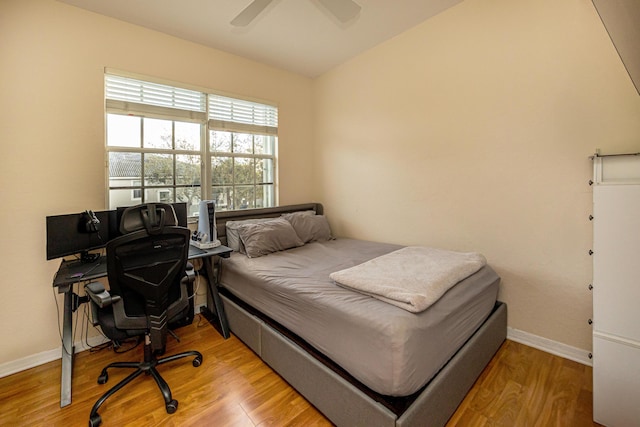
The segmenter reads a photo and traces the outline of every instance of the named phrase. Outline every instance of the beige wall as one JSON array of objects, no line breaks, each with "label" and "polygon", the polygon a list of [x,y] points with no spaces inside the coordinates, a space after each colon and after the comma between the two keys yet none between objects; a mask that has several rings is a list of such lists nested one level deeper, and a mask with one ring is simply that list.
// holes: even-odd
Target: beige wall
[{"label": "beige wall", "polygon": [[45,261],[45,215],[104,208],[104,165],[103,68],[109,67],[276,102],[280,108],[280,204],[322,200],[336,234],[386,241],[482,251],[503,278],[501,298],[509,303],[509,326],[579,348],[590,349],[591,296],[587,289],[591,279],[591,233],[590,156],[597,147],[606,152],[640,151],[640,100],[589,0],[469,0],[339,67],[315,81],[48,0],[4,0],[0,4],[0,190],[4,208],[0,210],[0,268],[0,317],[2,346],[0,364],[60,348],[55,301],[62,302],[50,286],[58,261]]},{"label": "beige wall", "polygon": [[60,261],[45,261],[45,215],[104,208],[105,191],[103,69],[108,67],[275,102],[280,107],[280,202],[284,204],[306,202],[310,193],[312,80],[165,35],[91,13],[51,0],[1,0],[0,5],[0,189],[2,204],[0,211],[0,270],[2,274],[0,281],[0,364],[60,347],[55,300],[62,302],[60,296],[54,297],[51,281]]},{"label": "beige wall", "polygon": [[323,75],[315,83],[315,197],[323,202],[336,234],[407,244],[430,245],[465,251],[482,251],[504,280],[499,297],[508,303],[510,327],[582,349],[591,349],[591,295],[587,288],[591,280],[591,222],[590,157],[598,147],[605,152],[640,152],[640,100],[590,0],[468,0]]}]

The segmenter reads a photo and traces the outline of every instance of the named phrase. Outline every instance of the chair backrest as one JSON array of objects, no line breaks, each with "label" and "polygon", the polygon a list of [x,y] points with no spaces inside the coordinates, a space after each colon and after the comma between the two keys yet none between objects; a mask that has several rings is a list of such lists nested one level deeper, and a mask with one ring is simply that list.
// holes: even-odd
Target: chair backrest
[{"label": "chair backrest", "polygon": [[[178,311],[188,305],[188,301],[182,301],[186,295],[181,289],[181,281],[185,274],[189,245],[190,233],[187,228],[178,226],[171,205],[150,203],[129,208],[124,211],[119,229],[125,234],[110,241],[106,244],[107,262],[107,270],[111,294],[121,295],[125,318],[114,310],[115,326],[121,329],[145,329],[151,334],[152,350],[161,350],[165,346],[168,320]],[[176,308],[177,302],[182,303]]]}]

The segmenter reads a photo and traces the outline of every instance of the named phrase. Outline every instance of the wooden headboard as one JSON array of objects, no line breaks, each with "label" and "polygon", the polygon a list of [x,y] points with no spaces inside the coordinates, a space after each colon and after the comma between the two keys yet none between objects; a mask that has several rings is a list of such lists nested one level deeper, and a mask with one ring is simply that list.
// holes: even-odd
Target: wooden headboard
[{"label": "wooden headboard", "polygon": [[305,203],[307,204],[287,205],[269,208],[250,209],[231,211],[221,211],[215,213],[217,237],[223,245],[227,245],[226,230],[226,221],[233,221],[260,218],[278,217],[284,214],[298,211],[313,210],[319,215],[323,214],[323,206],[319,203]]}]

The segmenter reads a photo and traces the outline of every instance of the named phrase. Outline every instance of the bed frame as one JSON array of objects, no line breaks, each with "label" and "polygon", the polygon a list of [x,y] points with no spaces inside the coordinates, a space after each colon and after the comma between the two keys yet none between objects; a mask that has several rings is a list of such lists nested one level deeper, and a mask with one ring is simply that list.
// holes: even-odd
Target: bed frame
[{"label": "bed frame", "polygon": [[[379,395],[357,381],[299,337],[221,288],[220,292],[231,331],[331,421],[338,426],[444,426],[506,338],[507,322],[507,305],[498,301],[490,316],[427,385],[413,395],[406,398],[395,398]],[[314,210],[318,215],[323,213],[323,205],[316,203],[216,213],[217,234],[222,243],[226,244],[226,221],[279,216],[286,213],[304,210]]]}]

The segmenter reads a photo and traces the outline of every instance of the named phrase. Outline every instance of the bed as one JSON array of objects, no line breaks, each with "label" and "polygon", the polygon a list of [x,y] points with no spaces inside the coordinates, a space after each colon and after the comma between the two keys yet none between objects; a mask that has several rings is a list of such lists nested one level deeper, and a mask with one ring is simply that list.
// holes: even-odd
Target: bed
[{"label": "bed", "polygon": [[[412,312],[337,284],[330,276],[335,272],[349,271],[371,260],[398,253],[403,248],[397,245],[340,238],[326,238],[326,229],[316,227],[298,228],[296,219],[309,214],[321,221],[323,205],[313,203],[273,208],[216,213],[218,235],[221,241],[237,251],[222,263],[219,287],[231,331],[337,426],[437,426],[445,424],[506,337],[506,305],[497,300],[499,278],[489,265],[484,265],[447,291],[425,310]],[[265,248],[264,240],[253,243],[254,230],[264,230],[264,224],[277,224],[273,231],[279,236],[274,247]],[[288,221],[295,226],[301,241],[282,242],[281,221]],[[304,224],[317,224],[306,218]],[[238,243],[238,230],[244,233]]]}]

